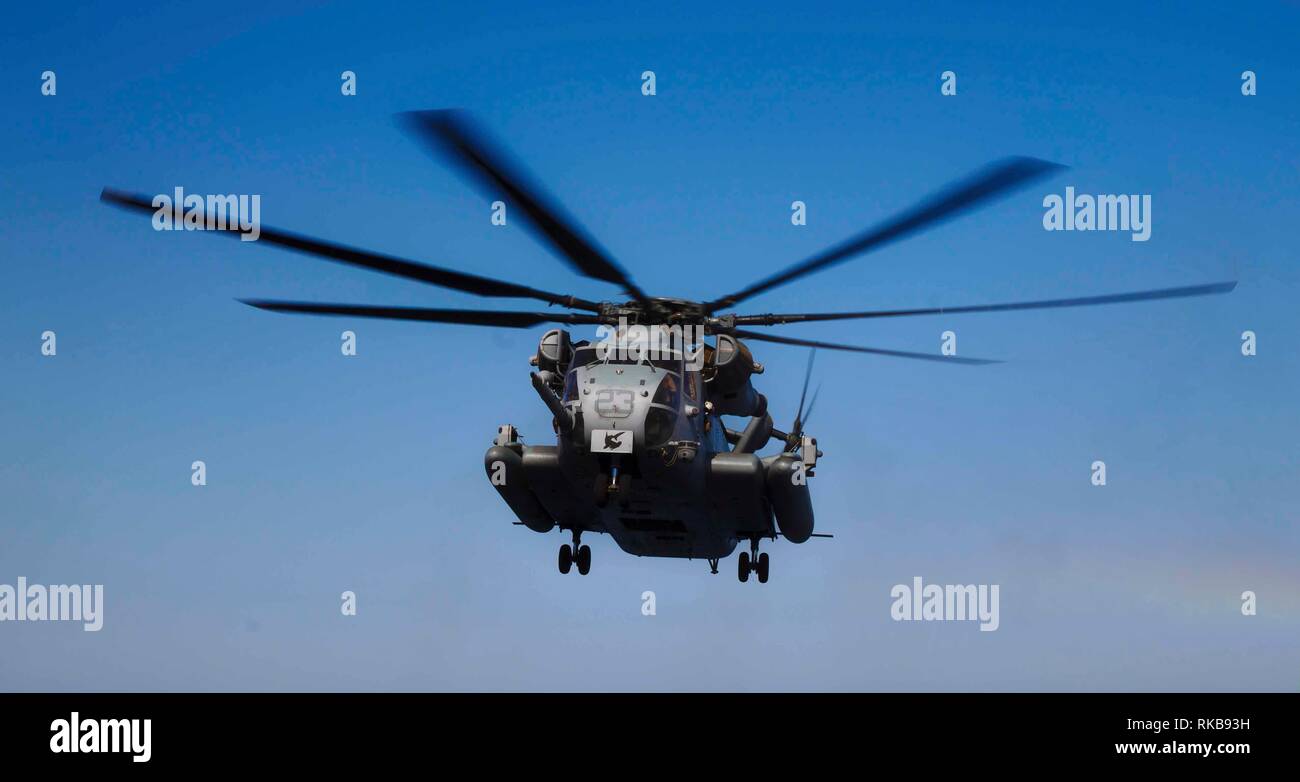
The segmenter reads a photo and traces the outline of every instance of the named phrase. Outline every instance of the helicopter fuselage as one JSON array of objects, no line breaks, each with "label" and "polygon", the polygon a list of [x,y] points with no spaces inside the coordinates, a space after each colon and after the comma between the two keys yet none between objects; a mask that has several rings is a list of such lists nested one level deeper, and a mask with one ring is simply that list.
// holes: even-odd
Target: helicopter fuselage
[{"label": "helicopter fuselage", "polygon": [[[555,416],[556,446],[523,445],[513,427],[503,426],[485,458],[487,476],[524,525],[540,533],[554,529],[608,533],[625,552],[640,556],[720,559],[732,553],[738,542],[782,535],[798,543],[811,536],[813,521],[803,461],[797,454],[778,454],[764,458],[731,446],[725,426],[708,398],[712,384],[704,379],[707,373],[679,354],[663,359],[598,359],[590,346],[578,347],[563,371],[536,373],[534,384]],[[764,403],[759,416],[770,427]]]}]

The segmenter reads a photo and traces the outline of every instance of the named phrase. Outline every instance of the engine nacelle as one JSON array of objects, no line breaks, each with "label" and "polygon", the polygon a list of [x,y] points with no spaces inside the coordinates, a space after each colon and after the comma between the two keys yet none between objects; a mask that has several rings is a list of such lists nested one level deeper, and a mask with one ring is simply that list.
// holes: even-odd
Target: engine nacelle
[{"label": "engine nacelle", "polygon": [[728,334],[718,334],[716,347],[706,350],[704,371],[709,397],[716,414],[751,417],[764,415],[766,411],[766,399],[753,388],[750,378],[754,374],[760,374],[763,370],[762,365],[755,362],[749,349],[742,341]]},{"label": "engine nacelle", "polygon": [[546,332],[540,340],[537,352],[531,363],[541,371],[552,373],[561,377],[566,373],[573,356],[573,348],[569,332],[562,329],[553,329]]}]

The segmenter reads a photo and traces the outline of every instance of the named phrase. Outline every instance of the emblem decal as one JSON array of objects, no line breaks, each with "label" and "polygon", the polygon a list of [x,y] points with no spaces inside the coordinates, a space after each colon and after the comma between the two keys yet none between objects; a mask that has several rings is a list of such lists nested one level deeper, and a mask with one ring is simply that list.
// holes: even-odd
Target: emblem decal
[{"label": "emblem decal", "polygon": [[591,432],[591,452],[596,453],[633,453],[633,439],[632,432],[627,430],[614,430],[598,429]]}]

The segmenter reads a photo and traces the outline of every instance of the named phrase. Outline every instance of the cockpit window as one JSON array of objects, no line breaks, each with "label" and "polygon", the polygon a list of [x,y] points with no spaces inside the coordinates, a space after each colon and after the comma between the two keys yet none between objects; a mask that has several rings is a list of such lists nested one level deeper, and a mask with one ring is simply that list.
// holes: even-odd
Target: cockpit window
[{"label": "cockpit window", "polygon": [[[681,374],[680,359],[669,358],[667,359],[653,359],[647,362],[658,369]],[[623,356],[611,355],[608,361],[609,364],[622,365],[637,365],[647,363],[643,360],[634,356]]]},{"label": "cockpit window", "polygon": [[585,345],[575,349],[574,356],[572,363],[573,366],[587,366],[596,362],[596,351],[594,347]]},{"label": "cockpit window", "polygon": [[567,402],[574,400],[577,396],[577,370],[572,370],[567,373],[563,390],[562,401]]},{"label": "cockpit window", "polygon": [[680,392],[679,381],[676,375],[670,374],[666,374],[660,384],[654,396],[652,402],[656,404],[661,404],[676,410],[679,405]]},{"label": "cockpit window", "polygon": [[672,436],[676,422],[677,414],[658,407],[650,409],[646,417],[645,428],[645,437],[646,445],[650,447],[657,447],[666,444]]},{"label": "cockpit window", "polygon": [[609,346],[602,343],[597,345],[586,345],[576,348],[572,365],[582,367],[606,363],[616,365],[641,365],[648,364],[659,370],[682,374],[682,359],[678,351],[662,351],[648,361],[642,357],[635,345],[621,351],[615,346]]}]

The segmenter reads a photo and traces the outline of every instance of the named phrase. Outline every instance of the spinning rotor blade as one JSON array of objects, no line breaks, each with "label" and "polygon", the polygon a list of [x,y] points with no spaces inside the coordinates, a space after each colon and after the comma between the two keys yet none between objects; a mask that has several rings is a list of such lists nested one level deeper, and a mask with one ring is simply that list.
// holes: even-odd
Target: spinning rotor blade
[{"label": "spinning rotor blade", "polygon": [[774,314],[735,316],[734,322],[738,325],[767,326],[798,322],[804,322],[923,315],[972,313],[1074,307],[1223,294],[1230,292],[1237,286],[1235,281],[1087,297],[954,307],[941,307],[853,312]]},{"label": "spinning rotor blade", "polygon": [[966,179],[951,185],[891,219],[854,236],[818,254],[737,292],[705,304],[707,311],[712,312],[735,304],[760,293],[831,266],[943,222],[1064,168],[1058,164],[1027,157],[1013,157],[996,162]]},{"label": "spinning rotor blade", "polygon": [[820,391],[820,384],[815,390],[809,402],[807,410],[805,411],[801,421],[801,427],[798,433],[802,434],[802,426],[805,426],[810,419]]},{"label": "spinning rotor blade", "polygon": [[793,424],[789,433],[783,436],[787,448],[794,448],[799,442],[802,436],[804,427],[815,403],[820,386],[815,391],[806,411],[804,406],[811,377],[816,351],[815,347],[810,353],[800,398],[799,404]]},{"label": "spinning rotor blade", "polygon": [[505,196],[521,210],[534,230],[573,267],[585,276],[617,284],[641,303],[648,303],[645,295],[629,276],[562,206],[528,175],[463,112],[451,110],[406,112],[400,116],[409,130],[438,154],[451,162],[488,196],[494,198]]},{"label": "spinning rotor blade", "polygon": [[409,307],[379,306],[252,299],[240,299],[242,303],[261,309],[277,312],[345,316],[514,328],[526,328],[549,322],[573,324],[595,324],[603,321],[598,316],[572,313],[540,313],[501,311],[487,311]]},{"label": "spinning rotor blade", "polygon": [[[262,225],[257,241],[350,265],[382,272],[404,278],[487,297],[508,297],[531,298],[562,306],[595,311],[600,309],[596,303],[573,297],[544,291],[496,279],[460,272],[359,249],[269,227]],[[157,211],[150,196],[103,188],[100,200],[122,207],[151,214]],[[237,229],[210,231],[235,237],[241,234]]]},{"label": "spinning rotor blade", "polygon": [[770,334],[739,329],[727,332],[743,339],[836,350],[856,352],[968,365],[984,365],[1002,363],[1001,361],[892,350],[778,336]]},{"label": "spinning rotor blade", "polygon": [[802,419],[796,418],[795,425],[789,434],[773,428],[769,436],[782,441],[787,449],[792,449],[798,446],[808,420],[811,416],[812,410],[819,393],[820,386],[815,390],[807,409]]},{"label": "spinning rotor blade", "polygon": [[799,403],[791,432],[794,433],[801,432],[803,419],[804,407],[816,353],[816,348],[810,351],[804,379]]}]

